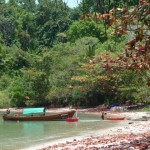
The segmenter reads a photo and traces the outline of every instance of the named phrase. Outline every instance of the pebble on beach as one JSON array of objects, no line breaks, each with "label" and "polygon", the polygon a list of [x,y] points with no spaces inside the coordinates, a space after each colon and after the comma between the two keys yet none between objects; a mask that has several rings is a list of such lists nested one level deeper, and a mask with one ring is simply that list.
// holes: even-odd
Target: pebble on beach
[{"label": "pebble on beach", "polygon": [[115,150],[119,149],[122,150],[126,149],[131,150],[145,150],[149,148],[150,148],[150,132],[146,132],[148,133],[137,134],[136,136],[133,134],[121,134],[113,136],[113,135],[106,137],[108,136],[100,136],[89,138],[84,139],[80,140],[74,140],[71,142],[66,142],[65,144],[61,144],[63,143],[53,145],[46,148],[40,149],[43,150],[101,150],[99,149],[107,150],[111,149]]},{"label": "pebble on beach", "polygon": [[[122,127],[123,126],[120,126],[114,129],[112,128],[109,129],[109,132],[108,132],[103,135],[92,136],[88,137],[84,137],[81,139],[72,139],[74,140],[68,142],[58,143],[54,145],[48,146],[50,147],[39,149],[42,150],[150,150],[150,121],[144,118],[146,120],[143,120],[143,113],[130,113],[126,112],[124,113],[115,113],[118,115],[125,115],[125,117],[129,117],[130,119],[126,126]],[[91,109],[87,112],[93,112],[96,110]],[[136,121],[135,119],[136,117]]]}]

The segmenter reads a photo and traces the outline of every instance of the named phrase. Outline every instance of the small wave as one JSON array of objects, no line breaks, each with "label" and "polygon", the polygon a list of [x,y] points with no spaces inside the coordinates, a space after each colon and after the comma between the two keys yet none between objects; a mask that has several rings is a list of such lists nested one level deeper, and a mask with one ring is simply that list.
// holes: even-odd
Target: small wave
[{"label": "small wave", "polygon": [[102,120],[81,120],[78,122],[97,122]]}]

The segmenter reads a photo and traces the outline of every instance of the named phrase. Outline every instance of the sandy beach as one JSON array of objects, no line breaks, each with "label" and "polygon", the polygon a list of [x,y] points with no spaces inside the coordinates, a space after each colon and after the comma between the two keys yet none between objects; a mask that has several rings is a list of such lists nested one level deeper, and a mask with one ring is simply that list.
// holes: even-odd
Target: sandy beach
[{"label": "sandy beach", "polygon": [[[125,117],[125,120],[121,121],[119,121],[117,126],[107,129],[96,131],[88,132],[90,133],[81,136],[77,136],[55,141],[32,147],[25,149],[28,150],[118,150],[116,149],[125,150],[150,150],[150,112],[117,112],[107,111],[107,116],[110,116]],[[95,114],[99,114],[100,116],[101,112],[100,111],[96,111],[93,109],[78,109],[78,112]],[[64,108],[60,109],[48,109],[47,112],[51,112],[55,111],[57,112],[66,110],[69,108]],[[11,109],[12,112],[20,112],[23,110],[19,109]],[[1,113],[7,111],[4,109],[0,111]]]},{"label": "sandy beach", "polygon": [[140,150],[144,150],[149,147],[150,150],[150,121],[131,121],[133,122],[127,121],[123,121],[119,123],[117,127],[113,127],[102,131],[94,131],[86,135],[78,137],[73,137],[65,139],[55,141],[38,146],[29,148],[25,150],[110,150],[115,150],[120,149],[124,150],[126,149],[135,150],[133,149]]},{"label": "sandy beach", "polygon": [[[117,149],[124,150],[150,150],[150,112],[112,112],[108,111],[107,114],[109,116],[119,116],[127,118],[123,121],[119,121],[118,126],[107,129],[96,131],[91,132],[86,135],[73,137],[65,139],[55,141],[41,145],[36,147],[28,148],[28,150],[119,150]],[[86,109],[85,110],[81,109],[81,111],[79,108],[78,112],[87,113],[100,114],[100,112],[90,111]]]}]

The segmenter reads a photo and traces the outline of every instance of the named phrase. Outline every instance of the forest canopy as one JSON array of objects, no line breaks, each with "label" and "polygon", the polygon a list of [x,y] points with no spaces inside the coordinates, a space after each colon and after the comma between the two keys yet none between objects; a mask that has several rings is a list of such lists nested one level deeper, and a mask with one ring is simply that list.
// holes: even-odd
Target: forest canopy
[{"label": "forest canopy", "polygon": [[133,103],[149,103],[150,93],[150,14],[150,4],[149,0],[129,0],[125,1],[121,0],[118,1],[114,0],[82,0],[80,4],[75,8],[69,8],[66,2],[59,0],[6,0],[0,0],[0,108],[11,107],[24,107],[47,106],[56,107],[73,106],[80,102],[81,105],[90,107],[102,104],[121,103],[129,100]]}]

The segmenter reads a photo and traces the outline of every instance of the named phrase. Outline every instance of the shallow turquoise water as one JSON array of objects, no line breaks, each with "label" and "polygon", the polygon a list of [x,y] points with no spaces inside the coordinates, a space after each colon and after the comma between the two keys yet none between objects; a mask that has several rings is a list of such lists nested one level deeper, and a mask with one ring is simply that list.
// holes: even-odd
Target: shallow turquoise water
[{"label": "shallow turquoise water", "polygon": [[69,123],[68,123],[64,121],[45,121],[41,122],[37,121],[33,122],[25,121],[26,122],[21,122],[3,121],[0,115],[0,150],[17,150],[30,147],[36,145],[37,145],[51,141],[58,139],[66,138],[68,137],[75,136],[87,133],[91,131],[99,130],[103,130],[104,128],[108,128],[117,125],[117,122],[103,121],[101,120],[100,116],[96,115],[86,114],[77,114],[80,118],[79,122]]}]

